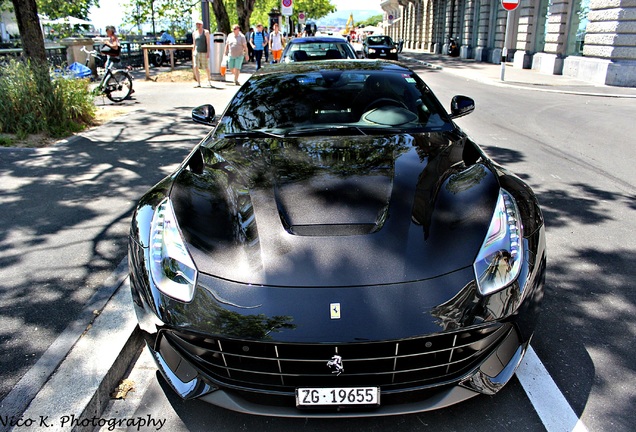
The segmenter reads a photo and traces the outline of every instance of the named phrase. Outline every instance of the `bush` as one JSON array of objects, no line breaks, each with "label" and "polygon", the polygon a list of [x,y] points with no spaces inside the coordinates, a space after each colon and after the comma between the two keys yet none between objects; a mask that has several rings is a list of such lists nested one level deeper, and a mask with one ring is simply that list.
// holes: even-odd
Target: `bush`
[{"label": "bush", "polygon": [[63,137],[82,130],[93,122],[95,115],[95,108],[88,80],[70,79],[60,76],[51,77],[50,73],[21,62],[12,61],[0,66],[0,126],[0,133],[11,133],[23,138],[27,135],[43,132],[53,137]]}]

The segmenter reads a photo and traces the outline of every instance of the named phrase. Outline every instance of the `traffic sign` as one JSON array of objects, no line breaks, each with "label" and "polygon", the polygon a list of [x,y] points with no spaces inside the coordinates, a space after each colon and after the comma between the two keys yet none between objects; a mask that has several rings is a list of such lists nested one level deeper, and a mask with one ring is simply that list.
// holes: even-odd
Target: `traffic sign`
[{"label": "traffic sign", "polygon": [[298,21],[300,24],[304,24],[305,22],[306,16],[304,12],[299,12],[298,17]]},{"label": "traffic sign", "polygon": [[501,0],[501,3],[504,9],[510,12],[514,10],[519,6],[520,0]]},{"label": "traffic sign", "polygon": [[281,11],[282,15],[287,16],[291,16],[293,13],[293,0],[282,0],[281,5]]}]

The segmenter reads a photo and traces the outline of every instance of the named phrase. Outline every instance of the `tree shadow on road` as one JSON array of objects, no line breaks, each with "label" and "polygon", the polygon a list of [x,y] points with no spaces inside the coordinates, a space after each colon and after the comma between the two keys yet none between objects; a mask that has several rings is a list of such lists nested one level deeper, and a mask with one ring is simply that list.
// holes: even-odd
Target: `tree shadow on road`
[{"label": "tree shadow on road", "polygon": [[139,110],[71,139],[48,148],[34,149],[0,149],[0,172],[4,186],[0,195],[0,247],[3,251],[0,261],[0,349],[0,370],[3,378],[0,390],[0,397],[4,397],[70,322],[74,320],[101,284],[125,256],[130,217],[135,203],[145,191],[177,166],[209,128],[194,124],[190,118],[190,107],[177,107],[168,114]]}]

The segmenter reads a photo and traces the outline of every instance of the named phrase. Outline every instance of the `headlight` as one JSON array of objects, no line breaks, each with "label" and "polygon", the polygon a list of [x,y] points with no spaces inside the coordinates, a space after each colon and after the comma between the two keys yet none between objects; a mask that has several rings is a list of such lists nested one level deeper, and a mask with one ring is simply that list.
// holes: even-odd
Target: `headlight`
[{"label": "headlight", "polygon": [[395,48],[393,48],[389,51],[392,53],[397,53],[397,49]]},{"label": "headlight", "polygon": [[376,50],[372,48],[369,48],[368,51],[371,55],[372,54],[376,52]]},{"label": "headlight", "polygon": [[518,208],[513,197],[506,191],[501,189],[495,210],[484,242],[474,264],[474,269],[479,290],[482,295],[488,295],[500,290],[515,280],[519,274],[523,257],[522,240],[522,226]]},{"label": "headlight", "polygon": [[152,279],[159,290],[170,297],[187,303],[192,300],[197,277],[197,271],[184,243],[170,200],[166,197],[157,208],[153,217],[151,229],[150,254],[150,271]]}]

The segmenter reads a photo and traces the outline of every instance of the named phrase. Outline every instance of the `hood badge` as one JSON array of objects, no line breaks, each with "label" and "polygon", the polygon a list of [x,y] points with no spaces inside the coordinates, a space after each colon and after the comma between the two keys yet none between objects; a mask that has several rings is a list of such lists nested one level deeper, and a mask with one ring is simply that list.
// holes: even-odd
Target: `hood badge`
[{"label": "hood badge", "polygon": [[331,303],[330,306],[330,316],[332,320],[339,319],[341,318],[341,310],[340,303]]},{"label": "hood badge", "polygon": [[342,357],[336,354],[327,362],[327,366],[331,369],[332,374],[336,374],[336,376],[339,376],[344,370],[343,362],[342,361]]}]

